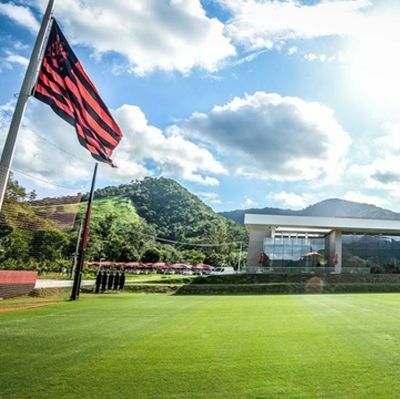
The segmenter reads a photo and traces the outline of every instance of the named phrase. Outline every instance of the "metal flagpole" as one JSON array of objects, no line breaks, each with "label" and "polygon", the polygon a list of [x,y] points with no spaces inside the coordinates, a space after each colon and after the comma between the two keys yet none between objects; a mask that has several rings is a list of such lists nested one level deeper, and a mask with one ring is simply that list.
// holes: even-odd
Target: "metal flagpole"
[{"label": "metal flagpole", "polygon": [[25,110],[27,101],[30,95],[37,72],[40,64],[43,45],[52,24],[52,16],[55,0],[49,0],[38,34],[21,88],[13,115],[8,133],[0,161],[0,210],[1,210],[4,198],[12,161],[14,154],[16,141],[18,133]]},{"label": "metal flagpole", "polygon": [[81,239],[83,226],[84,222],[84,219],[81,220],[81,221],[78,235],[75,248],[75,251],[73,255],[73,262],[71,271],[71,275],[70,277],[73,281],[75,273],[79,251],[79,244]]},{"label": "metal flagpole", "polygon": [[79,298],[80,287],[85,253],[87,246],[89,234],[90,219],[91,215],[92,205],[94,195],[95,183],[97,173],[98,163],[95,163],[90,192],[87,207],[85,218],[83,225],[81,238],[79,248],[79,252],[75,270],[73,285],[70,300],[75,300]]},{"label": "metal flagpole", "polygon": [[239,274],[241,271],[241,264],[242,248],[243,242],[240,242],[240,248],[239,253],[238,266],[237,270]]}]

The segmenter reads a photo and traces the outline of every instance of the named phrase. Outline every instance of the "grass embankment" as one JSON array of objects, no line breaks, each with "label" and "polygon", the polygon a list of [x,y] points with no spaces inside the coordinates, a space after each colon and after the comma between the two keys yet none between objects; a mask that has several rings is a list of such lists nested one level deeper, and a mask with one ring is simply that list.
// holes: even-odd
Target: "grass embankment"
[{"label": "grass embankment", "polygon": [[[118,197],[119,196],[106,199],[96,199],[93,201],[92,214],[91,218],[94,221],[101,219],[110,214],[114,215],[119,224],[131,223],[139,220],[139,217],[134,206],[133,206],[131,201],[128,198]],[[79,212],[81,216],[86,212],[87,203],[83,201],[80,205]]]},{"label": "grass embankment", "polygon": [[[87,202],[78,202],[70,204],[40,204],[32,206],[31,208],[43,223],[52,223],[48,225],[63,231],[69,232],[73,229],[76,221],[76,216],[82,218],[86,211],[87,206]],[[92,220],[96,221],[103,218],[107,215],[111,214],[115,215],[120,224],[130,223],[139,220],[136,210],[129,199],[116,196],[107,199],[93,200],[92,216]]]},{"label": "grass embankment", "polygon": [[181,398],[231,398],[400,398],[399,374],[400,352],[399,294],[256,296],[182,296],[117,294],[113,295],[85,296],[75,303],[63,302],[41,308],[0,313],[0,397],[9,399],[40,398]]}]

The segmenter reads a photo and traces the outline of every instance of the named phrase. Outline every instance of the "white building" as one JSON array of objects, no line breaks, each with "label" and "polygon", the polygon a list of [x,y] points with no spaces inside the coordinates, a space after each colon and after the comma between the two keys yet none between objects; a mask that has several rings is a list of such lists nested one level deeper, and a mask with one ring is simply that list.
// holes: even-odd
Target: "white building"
[{"label": "white building", "polygon": [[[245,214],[244,224],[249,233],[249,244],[247,264],[249,272],[264,271],[270,271],[284,267],[295,267],[299,270],[309,266],[303,261],[309,256],[315,255],[321,259],[319,266],[327,267],[332,272],[341,273],[346,264],[343,265],[343,257],[342,238],[346,237],[346,242],[352,242],[357,254],[357,259],[372,259],[377,265],[378,258],[384,256],[384,262],[395,262],[398,257],[400,265],[400,220],[386,220],[355,218],[327,217],[288,216],[257,214]],[[365,254],[361,253],[363,244],[365,248]],[[371,243],[375,243],[376,249]]]}]

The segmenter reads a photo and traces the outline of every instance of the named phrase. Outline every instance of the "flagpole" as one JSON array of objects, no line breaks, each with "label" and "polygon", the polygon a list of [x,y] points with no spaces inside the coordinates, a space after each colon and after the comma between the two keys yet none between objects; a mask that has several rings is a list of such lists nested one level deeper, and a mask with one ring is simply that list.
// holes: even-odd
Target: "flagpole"
[{"label": "flagpole", "polygon": [[89,235],[89,229],[93,198],[94,198],[94,193],[96,177],[97,173],[98,163],[95,163],[90,192],[84,221],[82,231],[79,247],[79,252],[75,270],[73,285],[70,300],[72,301],[78,299],[80,290],[81,280],[85,253],[87,246]]},{"label": "flagpole", "polygon": [[12,118],[9,130],[0,161],[0,210],[1,210],[4,198],[11,166],[14,154],[16,141],[18,133],[25,110],[27,101],[31,93],[33,85],[41,60],[42,49],[48,32],[51,28],[54,5],[56,0],[49,0],[32,52],[31,56],[22,85],[19,94],[15,109]]}]

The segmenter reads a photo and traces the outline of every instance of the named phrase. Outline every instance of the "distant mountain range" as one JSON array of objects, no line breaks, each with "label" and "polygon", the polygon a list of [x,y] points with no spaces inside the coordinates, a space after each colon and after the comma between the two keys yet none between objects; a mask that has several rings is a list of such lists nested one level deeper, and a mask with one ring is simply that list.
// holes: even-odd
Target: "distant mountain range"
[{"label": "distant mountain range", "polygon": [[220,215],[237,223],[243,225],[244,223],[244,214],[247,213],[259,214],[282,215],[305,216],[345,217],[376,219],[383,219],[400,220],[400,214],[374,205],[359,203],[335,198],[325,200],[309,206],[301,210],[293,210],[267,207],[263,208],[254,208],[233,210],[233,211],[220,212]]}]

